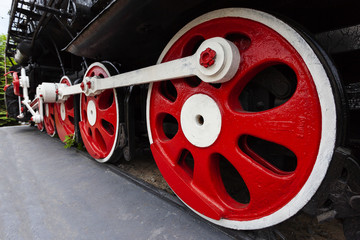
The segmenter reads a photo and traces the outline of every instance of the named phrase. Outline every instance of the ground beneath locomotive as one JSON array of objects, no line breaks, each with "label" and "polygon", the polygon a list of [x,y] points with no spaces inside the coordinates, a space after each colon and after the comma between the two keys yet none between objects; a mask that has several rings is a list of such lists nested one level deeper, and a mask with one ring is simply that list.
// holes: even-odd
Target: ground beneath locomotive
[{"label": "ground beneath locomotive", "polygon": [[[274,227],[278,231],[284,236],[286,240],[345,240],[342,225],[339,220],[334,219],[320,223],[317,222],[316,218],[301,212],[290,219]],[[117,165],[120,169],[156,187],[174,195],[174,194],[160,173],[153,158],[147,153],[146,156],[138,157],[129,162],[124,161]]]}]

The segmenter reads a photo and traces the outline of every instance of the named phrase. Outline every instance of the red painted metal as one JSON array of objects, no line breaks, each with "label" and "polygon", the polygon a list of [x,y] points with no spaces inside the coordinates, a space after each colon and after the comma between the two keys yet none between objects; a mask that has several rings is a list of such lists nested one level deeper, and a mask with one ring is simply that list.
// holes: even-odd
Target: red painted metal
[{"label": "red painted metal", "polygon": [[[74,134],[75,129],[74,122],[74,103],[73,96],[70,96],[65,102],[64,104],[65,108],[65,119],[63,120],[61,116],[61,104],[56,102],[55,107],[55,119],[56,129],[59,137],[61,141],[64,141],[67,135]],[[65,84],[66,84],[71,87],[71,82],[66,78],[64,78],[59,82]]]},{"label": "red painted metal", "polygon": [[44,129],[44,125],[42,121],[41,123],[39,123],[37,124],[37,128],[41,131],[45,130]]},{"label": "red painted metal", "polygon": [[84,82],[81,82],[80,87],[83,91],[85,88]]},{"label": "red painted metal", "polygon": [[[300,190],[307,180],[316,161],[321,133],[321,112],[317,92],[311,76],[303,60],[293,47],[280,35],[262,24],[246,19],[230,17],[210,20],[191,29],[172,45],[164,57],[164,62],[192,55],[199,43],[194,42],[194,39],[207,39],[215,37],[222,37],[230,39],[239,49],[242,60],[237,73],[232,80],[223,84],[218,88],[202,81],[198,86],[191,85],[186,79],[171,80],[177,92],[176,98],[171,100],[165,96],[160,83],[154,83],[150,100],[150,125],[153,142],[151,148],[157,164],[162,174],[172,189],[185,203],[198,212],[210,218],[218,220],[223,218],[240,221],[245,221],[262,218],[271,214],[286,205]],[[285,103],[275,108],[259,112],[247,112],[242,108],[239,97],[247,83],[258,73],[266,68],[278,64],[288,65],[297,75],[297,88],[292,97]],[[196,147],[189,142],[182,131],[180,119],[181,108],[186,100],[193,95],[199,93],[207,95],[215,100],[222,114],[222,126],[220,134],[215,142],[211,146],[204,148]],[[294,171],[285,173],[271,165],[264,159],[257,155],[248,155],[239,147],[240,137],[249,135],[284,146],[293,152],[297,158],[297,165]],[[219,169],[219,155],[227,159],[238,172],[243,179],[250,193],[250,202],[245,204],[237,201],[228,194],[224,186]],[[165,114],[169,114],[177,120],[179,127],[178,131],[172,139],[168,139],[164,133],[163,122]],[[182,166],[179,161],[184,150],[189,151],[194,159],[194,167],[192,172]]]},{"label": "red painted metal", "polygon": [[46,116],[45,111],[44,114],[44,124],[47,134],[51,136],[54,136],[56,132],[55,126],[55,122],[54,115],[55,114],[54,109],[54,103],[48,103],[44,106],[48,105],[49,115],[50,116]]},{"label": "red painted metal", "polygon": [[14,90],[14,94],[18,96],[22,96],[20,92],[20,83],[19,79],[18,74],[17,72],[14,72],[12,73],[13,77],[13,82]]},{"label": "red painted metal", "polygon": [[4,88],[3,89],[5,93],[6,91],[10,85],[8,84],[4,86]]},{"label": "red painted metal", "polygon": [[205,66],[203,67],[207,68],[215,63],[216,53],[215,51],[210,48],[208,48],[202,52],[200,56],[200,65]]},{"label": "red painted metal", "polygon": [[[85,94],[81,94],[81,103],[80,108],[82,119],[79,123],[80,131],[84,144],[90,155],[96,159],[103,159],[109,156],[116,141],[116,137],[118,117],[118,111],[116,105],[115,89],[109,89],[96,96],[85,96]],[[104,77],[109,77],[106,71],[101,66],[94,66],[90,69],[89,69],[86,76],[93,77],[93,76]],[[90,124],[87,118],[88,104],[91,100],[94,103],[96,108],[96,120],[93,126]]]}]

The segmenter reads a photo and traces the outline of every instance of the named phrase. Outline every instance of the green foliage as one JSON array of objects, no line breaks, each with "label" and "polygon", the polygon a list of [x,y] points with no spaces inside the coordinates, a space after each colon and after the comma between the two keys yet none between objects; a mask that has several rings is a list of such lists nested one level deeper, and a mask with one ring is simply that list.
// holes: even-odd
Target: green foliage
[{"label": "green foliage", "polygon": [[[0,127],[2,126],[17,125],[17,121],[15,119],[9,118],[6,117],[6,112],[5,99],[4,97],[5,93],[3,89],[5,85],[5,79],[4,75],[5,73],[11,65],[10,61],[6,58],[6,64],[7,68],[5,71],[5,56],[4,56],[6,44],[6,35],[1,34],[0,37]],[[11,74],[7,76],[8,83],[9,85],[12,81]]]},{"label": "green foliage", "polygon": [[65,135],[65,139],[64,141],[65,145],[64,148],[66,149],[76,145],[76,148],[79,150],[83,151],[85,149],[83,143],[79,142],[81,143],[76,144],[76,140],[74,134],[70,134],[66,136]]},{"label": "green foliage", "polygon": [[64,141],[65,145],[64,148],[66,148],[66,149],[71,147],[75,145],[76,141],[75,140],[74,134],[70,134],[66,136],[65,135],[65,139]]},{"label": "green foliage", "polygon": [[5,115],[7,114],[6,111],[2,110],[0,110],[0,127],[5,126],[17,125],[18,124],[16,120],[11,118],[9,118]]}]

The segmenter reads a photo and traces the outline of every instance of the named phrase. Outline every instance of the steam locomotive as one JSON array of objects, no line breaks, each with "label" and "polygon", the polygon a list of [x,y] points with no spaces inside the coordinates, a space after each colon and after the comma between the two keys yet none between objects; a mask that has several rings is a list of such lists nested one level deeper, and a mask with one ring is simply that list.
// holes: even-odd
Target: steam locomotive
[{"label": "steam locomotive", "polygon": [[359,158],[360,84],[357,72],[360,62],[360,33],[359,2],[347,0],[320,1],[198,0],[171,1],[159,0],[12,0],[6,50],[6,58],[17,61],[10,68],[14,80],[6,89],[6,102],[8,114],[20,121],[32,123],[52,137],[56,135],[63,141],[69,136],[83,143],[89,154],[98,162],[130,161],[138,151],[149,147],[160,171],[175,194],[193,211],[208,221],[227,228],[245,230],[266,228],[287,220],[301,210],[324,219],[334,217],[342,220],[347,239],[358,239],[360,232],[360,175]]}]

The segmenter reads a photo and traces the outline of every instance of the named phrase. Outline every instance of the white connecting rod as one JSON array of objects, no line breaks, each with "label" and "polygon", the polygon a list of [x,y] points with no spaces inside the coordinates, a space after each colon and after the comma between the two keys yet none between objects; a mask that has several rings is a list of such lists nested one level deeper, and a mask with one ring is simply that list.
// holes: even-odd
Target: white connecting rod
[{"label": "white connecting rod", "polygon": [[230,80],[236,73],[239,67],[240,61],[240,54],[236,46],[231,42],[223,38],[217,37],[205,41],[202,43],[195,54],[191,56],[175,60],[117,75],[106,78],[92,77],[84,77],[83,83],[71,86],[62,85],[58,85],[58,89],[59,101],[64,100],[71,95],[83,93],[86,95],[96,95],[102,92],[103,90],[147,83],[192,76],[197,76],[203,81],[211,83],[222,83]]}]

